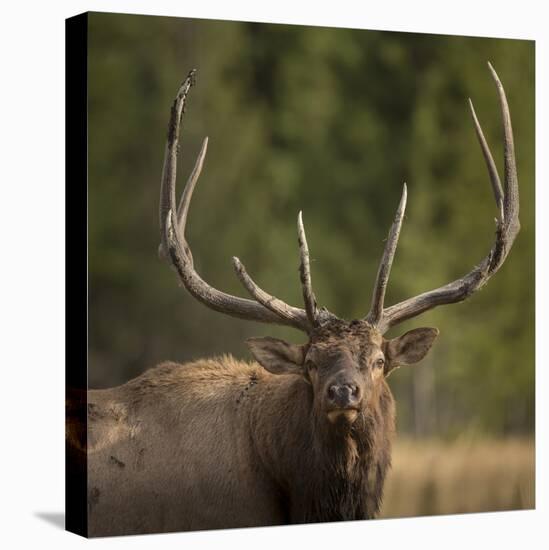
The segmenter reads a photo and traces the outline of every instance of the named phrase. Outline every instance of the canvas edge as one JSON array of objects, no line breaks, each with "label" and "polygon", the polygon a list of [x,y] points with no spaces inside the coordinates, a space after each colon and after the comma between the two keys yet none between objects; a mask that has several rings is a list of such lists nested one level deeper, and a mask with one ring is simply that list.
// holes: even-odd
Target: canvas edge
[{"label": "canvas edge", "polygon": [[65,417],[66,421],[65,458],[65,530],[88,538],[87,493],[87,285],[88,280],[87,267],[87,153],[88,13],[83,13],[65,20],[65,99],[66,109],[65,133],[66,170],[65,179],[66,198],[65,211],[66,235],[65,241],[66,309]]}]

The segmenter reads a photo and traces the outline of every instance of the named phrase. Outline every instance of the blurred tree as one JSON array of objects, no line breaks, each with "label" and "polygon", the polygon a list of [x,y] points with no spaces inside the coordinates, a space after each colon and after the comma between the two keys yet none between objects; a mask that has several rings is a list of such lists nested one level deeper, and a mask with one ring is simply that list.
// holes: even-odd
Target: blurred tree
[{"label": "blurred tree", "polygon": [[489,181],[467,108],[466,96],[471,95],[498,164],[502,165],[501,126],[496,92],[485,63],[491,59],[504,83],[513,117],[520,183],[522,231],[506,264],[485,290],[463,304],[437,309],[397,329],[395,333],[420,325],[438,326],[442,333],[431,357],[418,367],[400,370],[389,379],[398,399],[399,431],[450,436],[471,429],[501,434],[534,430],[534,43],[523,41],[92,13],[89,34],[89,381],[96,388],[121,383],[164,359],[184,360],[226,352],[248,358],[244,340],[249,335],[270,334],[298,342],[302,337],[291,330],[229,319],[204,308],[178,287],[173,273],[155,258],[158,241],[157,204],[168,111],[177,85],[191,67],[199,68],[197,87],[192,91],[182,137],[179,190],[191,168],[203,137],[210,135],[209,153],[190,213],[189,234],[198,271],[213,285],[233,293],[244,293],[232,272],[230,256],[238,255],[261,286],[293,304],[301,304],[295,225],[298,210],[303,209],[312,256],[314,285],[319,302],[346,319],[366,314],[379,256],[405,180],[409,187],[408,211],[390,283],[389,304],[460,277],[483,258],[491,245],[496,211]]}]

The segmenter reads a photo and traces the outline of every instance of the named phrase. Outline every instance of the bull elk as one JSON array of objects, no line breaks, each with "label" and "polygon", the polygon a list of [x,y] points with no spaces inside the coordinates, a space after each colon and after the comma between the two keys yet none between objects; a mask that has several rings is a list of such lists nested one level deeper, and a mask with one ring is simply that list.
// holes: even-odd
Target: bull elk
[{"label": "bull elk", "polygon": [[117,388],[88,391],[88,502],[90,535],[127,534],[375,518],[380,509],[384,480],[391,461],[391,441],[395,424],[394,400],[385,378],[397,367],[417,363],[426,356],[439,332],[436,328],[416,328],[397,338],[385,339],[386,330],[437,306],[463,301],[487,283],[503,264],[519,230],[518,186],[511,121],[504,89],[494,69],[488,64],[499,95],[504,135],[504,171],[503,186],[471,101],[470,106],[474,126],[487,167],[498,211],[494,244],[485,258],[464,277],[386,308],[384,298],[406,206],[407,192],[405,185],[377,272],[369,313],[349,322],[318,306],[312,286],[308,245],[300,212],[297,221],[303,308],[294,307],[265,292],[254,282],[239,259],[233,258],[236,274],[252,300],[233,296],[209,286],[194,269],[192,253],[184,233],[191,197],[202,168],[208,143],[206,138],[178,205],[175,188],[179,135],[189,91],[194,83],[195,71],[191,71],[179,89],[171,110],[160,195],[160,255],[171,264],[186,289],[198,300],[215,311],[243,319],[294,327],[307,335],[307,342],[297,346],[274,338],[251,338],[247,342],[255,361],[250,363],[225,356],[182,364],[165,362]]}]

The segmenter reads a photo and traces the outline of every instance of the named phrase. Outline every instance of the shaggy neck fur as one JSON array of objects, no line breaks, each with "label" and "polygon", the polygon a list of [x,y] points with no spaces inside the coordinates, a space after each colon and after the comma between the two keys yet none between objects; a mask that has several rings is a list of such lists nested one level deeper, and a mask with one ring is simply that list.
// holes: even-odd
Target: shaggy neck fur
[{"label": "shaggy neck fur", "polygon": [[352,427],[329,424],[326,418],[315,410],[312,388],[303,378],[291,376],[270,377],[268,387],[258,387],[250,422],[256,450],[263,465],[280,490],[281,503],[287,511],[289,522],[296,523],[367,519],[375,517],[380,509],[384,479],[390,465],[391,439],[394,429],[394,402],[387,384],[383,382],[377,395],[373,396],[367,409],[360,413]]}]

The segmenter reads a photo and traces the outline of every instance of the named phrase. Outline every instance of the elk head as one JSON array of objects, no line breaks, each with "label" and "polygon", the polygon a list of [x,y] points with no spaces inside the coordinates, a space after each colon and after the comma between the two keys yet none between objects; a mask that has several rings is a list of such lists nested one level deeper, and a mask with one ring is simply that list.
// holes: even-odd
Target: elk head
[{"label": "elk head", "polygon": [[252,338],[247,342],[255,359],[267,370],[275,374],[290,374],[303,377],[312,385],[316,411],[330,423],[352,425],[360,412],[368,409],[384,386],[386,378],[395,367],[417,363],[427,354],[438,334],[437,328],[417,328],[389,341],[383,337],[388,329],[437,306],[463,301],[484,285],[504,262],[520,228],[519,219],[518,184],[510,116],[504,89],[492,66],[488,65],[497,88],[503,122],[504,144],[504,183],[502,187],[495,164],[470,100],[469,104],[475,129],[487,167],[499,214],[496,223],[495,241],[487,256],[473,269],[463,277],[443,286],[385,308],[383,302],[404,215],[407,197],[406,184],[389,234],[378,270],[369,312],[364,318],[348,322],[337,317],[326,309],[318,307],[312,287],[308,247],[301,212],[298,216],[298,240],[301,260],[300,277],[305,309],[291,306],[261,289],[252,279],[239,259],[234,256],[233,261],[237,276],[253,300],[228,295],[210,286],[195,272],[191,251],[185,239],[186,220],[191,197],[202,168],[208,142],[206,138],[177,208],[175,196],[175,187],[179,132],[189,90],[194,83],[195,70],[191,71],[179,90],[171,111],[160,198],[160,256],[168,259],[186,288],[195,298],[216,311],[244,319],[292,326],[308,334],[307,344],[296,345],[272,338]]}]

